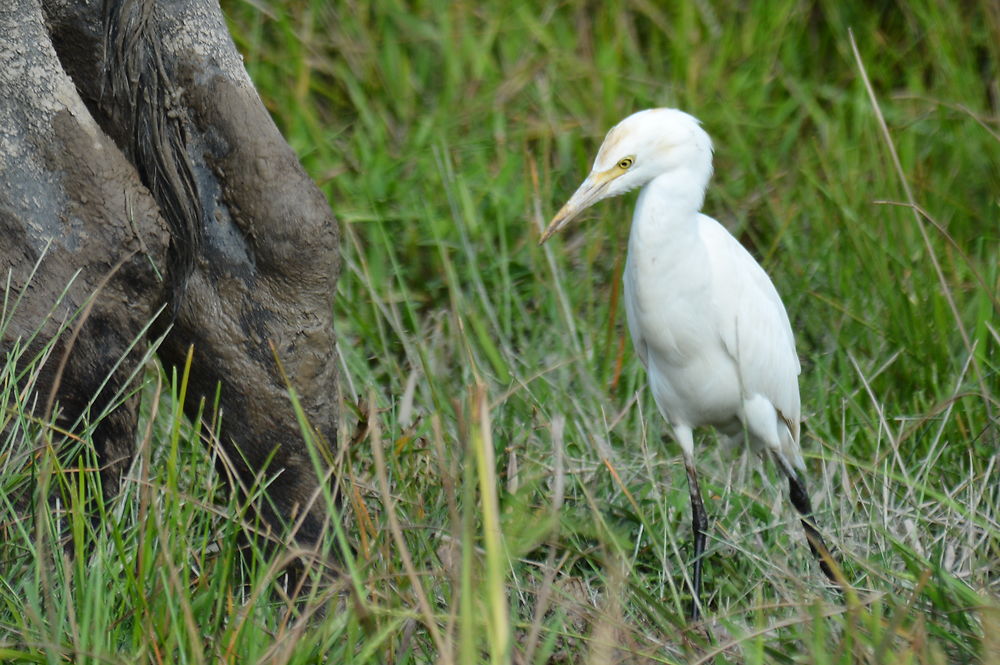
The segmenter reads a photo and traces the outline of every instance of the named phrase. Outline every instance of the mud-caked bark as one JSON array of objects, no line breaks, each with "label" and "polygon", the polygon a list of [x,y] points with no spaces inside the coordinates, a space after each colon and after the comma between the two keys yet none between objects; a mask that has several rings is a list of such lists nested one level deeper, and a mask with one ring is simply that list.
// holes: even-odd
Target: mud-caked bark
[{"label": "mud-caked bark", "polygon": [[[9,305],[1,322],[3,344],[13,376],[36,387],[24,400],[32,414],[43,419],[48,408],[57,407],[63,428],[99,422],[93,438],[101,441],[102,472],[106,494],[115,492],[120,475],[133,455],[136,397],[128,397],[127,382],[146,348],[141,335],[167,294],[157,272],[166,268],[168,233],[157,205],[130,164],[92,118],[54,52],[38,7],[19,0],[0,9],[0,146],[0,273],[5,283]],[[40,353],[48,353],[39,376],[20,376]],[[65,354],[69,357],[61,373],[56,404],[50,398]],[[100,416],[119,396],[125,402],[101,420]],[[82,320],[83,324],[71,349],[66,349],[73,330]],[[86,318],[80,313],[90,303]]]},{"label": "mud-caked bark", "polygon": [[[251,486],[259,476],[276,476],[267,495],[276,510],[263,513],[273,524],[302,518],[298,538],[309,543],[317,538],[326,519],[323,499],[315,500],[327,473],[313,466],[288,395],[286,379],[296,391],[323,454],[336,435],[337,403],[332,304],[339,261],[337,228],[327,204],[275,127],[248,77],[214,0],[47,0],[42,5],[48,33],[31,37],[48,40],[51,75],[77,102],[69,118],[84,118],[115,157],[77,164],[39,161],[38,174],[23,177],[25,188],[56,177],[55,194],[65,198],[71,172],[81,171],[108,190],[113,189],[132,215],[104,214],[89,194],[82,205],[79,232],[114,256],[103,259],[69,251],[64,264],[93,273],[97,281],[125,254],[131,258],[108,280],[105,290],[123,290],[122,297],[101,296],[118,317],[107,321],[121,339],[131,339],[162,305],[152,331],[166,336],[158,352],[165,365],[182,364],[190,346],[194,348],[187,408],[194,417],[201,397],[211,402],[220,387],[223,444],[244,485]],[[72,226],[59,210],[32,210],[31,196],[26,196],[0,224],[2,249],[22,251]],[[63,153],[64,148],[41,130],[58,124],[41,120],[37,137],[20,142]],[[51,301],[62,273],[50,270],[52,283],[39,289],[39,302]],[[125,185],[110,177],[111,163],[119,164],[130,179]],[[0,83],[16,91],[25,82],[0,72]],[[28,111],[19,100],[6,113],[21,117]],[[30,253],[11,269],[21,274],[31,262]],[[37,0],[16,0],[21,7],[38,9]],[[78,374],[100,373],[96,367],[84,366]],[[6,182],[8,167],[12,162],[0,155]],[[63,92],[41,96],[46,104]]]}]

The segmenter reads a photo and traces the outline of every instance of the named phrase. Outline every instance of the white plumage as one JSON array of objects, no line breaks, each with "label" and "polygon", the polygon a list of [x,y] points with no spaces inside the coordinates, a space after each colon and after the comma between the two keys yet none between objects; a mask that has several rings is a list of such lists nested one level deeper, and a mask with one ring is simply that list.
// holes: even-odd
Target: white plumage
[{"label": "white plumage", "polygon": [[[698,618],[702,552],[707,525],[694,466],[694,429],[708,425],[740,441],[745,433],[757,451],[770,453],[789,480],[793,503],[800,512],[814,553],[830,555],[811,521],[809,501],[797,473],[805,469],[799,446],[800,401],[797,379],[800,367],[786,310],[770,278],[742,245],[715,220],[700,213],[712,168],[712,142],[694,117],[675,109],[652,109],[633,114],[610,130],[599,151],[590,174],[543,232],[542,243],[597,201],[641,187],[633,216],[624,275],[625,306],[630,333],[636,352],[647,371],[650,388],[661,414],[669,422],[683,453],[688,474],[694,520],[695,549],[692,616]],[[822,557],[824,573],[832,574]]]}]

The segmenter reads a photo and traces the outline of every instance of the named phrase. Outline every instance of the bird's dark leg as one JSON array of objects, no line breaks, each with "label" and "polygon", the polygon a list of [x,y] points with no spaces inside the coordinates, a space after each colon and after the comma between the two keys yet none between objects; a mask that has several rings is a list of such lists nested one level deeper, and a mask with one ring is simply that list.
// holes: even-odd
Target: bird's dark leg
[{"label": "bird's dark leg", "polygon": [[701,605],[700,596],[703,557],[706,539],[707,518],[702,499],[696,472],[692,459],[685,456],[685,464],[687,473],[692,512],[692,524],[694,544],[694,569],[692,581],[692,598],[691,619],[696,622],[699,618]]},{"label": "bird's dark leg", "polygon": [[837,584],[837,580],[829,564],[833,560],[832,555],[816,526],[812,513],[811,501],[804,485],[793,470],[779,463],[779,465],[788,477],[791,502],[801,516],[801,522],[806,534],[810,549],[819,562],[821,569],[827,578]]}]

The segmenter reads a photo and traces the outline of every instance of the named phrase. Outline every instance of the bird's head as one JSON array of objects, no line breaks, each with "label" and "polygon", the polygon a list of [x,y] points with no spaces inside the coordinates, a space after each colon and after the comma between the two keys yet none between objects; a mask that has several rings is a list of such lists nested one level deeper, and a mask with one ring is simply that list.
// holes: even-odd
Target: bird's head
[{"label": "bird's head", "polygon": [[563,228],[584,210],[600,200],[619,195],[638,187],[642,187],[654,179],[666,175],[683,176],[699,196],[703,195],[712,171],[712,145],[709,137],[695,117],[675,109],[660,108],[641,111],[627,117],[609,131],[599,150],[590,174],[552,220],[542,235],[540,244]]}]

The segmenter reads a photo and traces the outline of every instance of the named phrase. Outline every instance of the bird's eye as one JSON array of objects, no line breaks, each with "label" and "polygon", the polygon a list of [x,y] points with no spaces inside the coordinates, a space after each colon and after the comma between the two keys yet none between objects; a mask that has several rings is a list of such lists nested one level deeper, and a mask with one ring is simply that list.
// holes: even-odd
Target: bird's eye
[{"label": "bird's eye", "polygon": [[619,161],[617,165],[620,169],[625,170],[629,169],[632,165],[634,161],[633,157],[626,157]]}]

